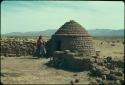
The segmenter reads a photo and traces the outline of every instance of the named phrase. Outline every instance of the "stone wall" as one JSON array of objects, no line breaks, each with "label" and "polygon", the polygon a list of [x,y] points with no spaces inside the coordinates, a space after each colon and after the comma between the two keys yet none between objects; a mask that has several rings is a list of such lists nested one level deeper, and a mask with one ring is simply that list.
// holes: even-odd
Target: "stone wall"
[{"label": "stone wall", "polygon": [[92,67],[91,62],[90,58],[91,59],[92,58],[80,56],[79,57],[77,53],[71,52],[68,50],[64,50],[66,51],[56,51],[54,52],[52,62],[54,63],[50,63],[53,65],[57,67],[62,67],[74,70],[88,70]]},{"label": "stone wall", "polygon": [[27,41],[7,41],[3,40],[5,41],[1,41],[1,47],[0,45],[1,49],[1,56],[21,56],[32,55],[36,48],[36,43],[35,42]]},{"label": "stone wall", "polygon": [[61,50],[67,50],[67,49],[72,51],[75,52],[73,51],[78,51],[82,53],[83,53],[84,56],[95,56],[95,50],[93,46],[92,38],[90,37],[76,36],[53,36],[51,41],[51,45],[53,45],[48,49],[52,50],[51,49],[54,51],[52,52],[57,51],[56,48],[56,41],[60,41],[61,43]]}]

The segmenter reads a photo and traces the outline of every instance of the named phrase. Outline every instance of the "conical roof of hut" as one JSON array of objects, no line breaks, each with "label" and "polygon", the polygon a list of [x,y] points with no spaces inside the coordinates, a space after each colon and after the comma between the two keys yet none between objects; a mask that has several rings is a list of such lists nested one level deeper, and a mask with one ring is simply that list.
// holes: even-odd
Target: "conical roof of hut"
[{"label": "conical roof of hut", "polygon": [[55,33],[55,35],[76,35],[89,36],[88,32],[86,31],[84,27],[83,27],[78,23],[73,20],[69,20],[71,21],[67,22],[58,29]]}]

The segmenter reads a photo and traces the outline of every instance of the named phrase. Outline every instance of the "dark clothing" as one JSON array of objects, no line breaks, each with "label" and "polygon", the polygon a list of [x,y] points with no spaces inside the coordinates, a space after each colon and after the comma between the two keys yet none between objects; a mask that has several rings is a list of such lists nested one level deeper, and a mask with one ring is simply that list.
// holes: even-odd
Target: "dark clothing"
[{"label": "dark clothing", "polygon": [[43,40],[38,40],[37,42],[37,46],[36,51],[34,55],[34,56],[41,57],[45,56],[46,53],[45,44]]}]

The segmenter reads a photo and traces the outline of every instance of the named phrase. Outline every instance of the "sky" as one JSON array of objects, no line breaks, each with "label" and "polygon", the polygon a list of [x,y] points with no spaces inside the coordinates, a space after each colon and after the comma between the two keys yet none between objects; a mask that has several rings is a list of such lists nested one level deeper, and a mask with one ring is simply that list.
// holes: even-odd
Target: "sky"
[{"label": "sky", "polygon": [[18,32],[37,31],[41,31],[49,29],[58,29],[66,22],[71,21],[69,20],[74,20],[80,24],[87,29],[113,29],[117,30],[120,29],[124,29],[124,3],[120,1],[3,1],[1,4],[1,32],[2,34],[12,32]]}]

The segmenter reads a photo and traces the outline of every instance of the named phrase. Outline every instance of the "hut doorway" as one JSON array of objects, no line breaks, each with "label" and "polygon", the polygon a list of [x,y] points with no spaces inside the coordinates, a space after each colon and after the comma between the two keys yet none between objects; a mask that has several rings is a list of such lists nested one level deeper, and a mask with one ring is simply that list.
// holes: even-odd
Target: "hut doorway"
[{"label": "hut doorway", "polygon": [[56,51],[61,51],[61,40],[57,40],[56,43]]}]

